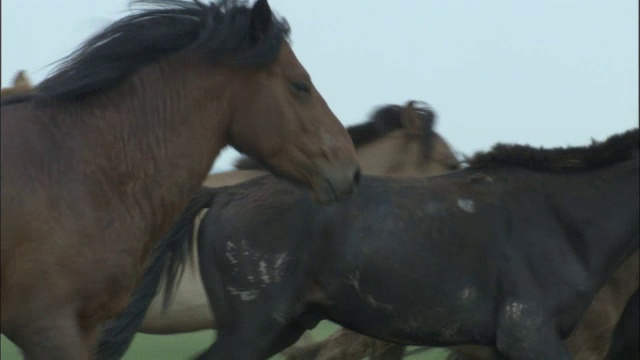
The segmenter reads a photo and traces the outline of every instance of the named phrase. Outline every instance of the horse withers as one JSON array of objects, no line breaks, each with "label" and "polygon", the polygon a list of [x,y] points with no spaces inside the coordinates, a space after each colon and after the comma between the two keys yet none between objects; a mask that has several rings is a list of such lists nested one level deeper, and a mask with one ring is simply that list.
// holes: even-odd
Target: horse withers
[{"label": "horse withers", "polygon": [[496,146],[492,151],[474,156],[467,169],[426,179],[394,179],[363,176],[359,191],[347,202],[328,207],[316,207],[297,188],[270,177],[262,177],[237,186],[200,190],[210,208],[199,226],[199,250],[201,273],[217,323],[218,339],[201,358],[263,359],[292,344],[303,331],[325,318],[357,332],[396,343],[431,346],[474,344],[495,347],[501,355],[516,359],[570,359],[570,354],[561,340],[569,334],[609,274],[638,248],[639,184],[638,129],[590,146],[547,150],[521,146]]},{"label": "horse withers", "polygon": [[206,176],[220,149],[228,143],[266,163],[273,172],[312,188],[317,202],[328,203],[346,199],[352,192],[360,173],[351,139],[315,88],[288,43],[289,25],[273,15],[266,0],[258,0],[252,8],[231,1],[218,4],[172,0],[146,1],[150,7],[116,22],[86,42],[30,93],[2,98],[1,161],[1,331],[32,359],[92,358],[97,325],[123,310],[155,243],[163,237]]}]

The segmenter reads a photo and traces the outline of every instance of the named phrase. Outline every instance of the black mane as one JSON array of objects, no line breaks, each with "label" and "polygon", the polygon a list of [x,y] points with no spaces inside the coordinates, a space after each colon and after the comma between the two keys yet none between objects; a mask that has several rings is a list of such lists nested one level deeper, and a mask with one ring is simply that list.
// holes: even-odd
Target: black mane
[{"label": "black mane", "polygon": [[[363,123],[347,127],[347,130],[353,142],[355,147],[362,146],[377,140],[396,130],[404,128],[403,117],[404,106],[395,105],[386,105],[378,107],[370,116],[369,120]],[[436,116],[433,110],[429,106],[418,107],[414,105],[414,110],[417,114],[423,127],[421,133],[423,140],[423,149],[427,154],[431,151],[433,136],[433,127]],[[251,170],[264,168],[264,167],[251,157],[244,156],[235,161],[235,168],[241,170]]]},{"label": "black mane", "polygon": [[633,156],[637,156],[640,143],[640,135],[638,127],[619,134],[613,135],[603,142],[594,142],[588,146],[545,149],[522,145],[497,144],[490,151],[477,153],[468,161],[471,168],[511,165],[524,167],[539,171],[549,171],[547,172],[587,169],[604,166],[631,159]]},{"label": "black mane", "polygon": [[82,46],[62,60],[52,75],[36,86],[32,95],[18,99],[7,98],[7,104],[26,100],[62,100],[86,95],[111,88],[141,68],[168,55],[185,50],[210,62],[216,62],[227,57],[236,64],[242,66],[259,66],[273,62],[283,41],[288,41],[289,28],[285,20],[274,17],[265,35],[257,38],[250,31],[251,9],[241,1],[224,1],[206,4],[198,1],[170,0],[134,0],[131,4],[140,4],[148,9],[141,9],[111,25],[85,42]]}]

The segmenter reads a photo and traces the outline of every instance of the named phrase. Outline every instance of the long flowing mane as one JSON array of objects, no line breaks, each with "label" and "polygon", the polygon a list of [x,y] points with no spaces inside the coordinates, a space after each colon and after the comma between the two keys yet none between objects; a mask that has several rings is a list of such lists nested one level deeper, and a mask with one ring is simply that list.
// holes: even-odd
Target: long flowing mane
[{"label": "long flowing mane", "polygon": [[[356,148],[368,144],[381,138],[396,130],[404,128],[403,115],[404,107],[397,105],[386,105],[378,107],[374,110],[367,121],[363,123],[347,127],[347,130]],[[434,111],[427,106],[413,108],[420,121],[422,127],[421,133],[423,144],[422,149],[428,154],[431,150],[434,132],[433,127],[435,123],[436,115]],[[250,170],[261,169],[262,165],[255,160],[249,157],[243,156],[236,161],[234,165],[236,169],[243,170]]]},{"label": "long flowing mane", "polygon": [[88,40],[67,57],[62,59],[53,73],[36,87],[31,95],[5,99],[1,104],[6,104],[30,100],[63,100],[103,91],[117,85],[139,69],[164,57],[182,50],[190,51],[194,56],[199,56],[209,62],[217,62],[223,59],[228,59],[241,66],[259,66],[274,62],[283,41],[288,41],[289,27],[286,20],[274,17],[272,24],[265,35],[258,38],[249,31],[251,10],[243,1],[224,1],[206,4],[199,1],[169,0],[139,0],[131,3],[141,5],[141,9],[134,10],[132,14],[114,23]]},{"label": "long flowing mane", "polygon": [[497,144],[490,151],[476,153],[469,161],[470,167],[475,168],[498,166],[518,166],[540,171],[546,171],[550,172],[572,170],[577,170],[600,167],[631,159],[638,152],[640,141],[639,129],[635,128],[619,134],[612,135],[603,142],[594,142],[588,146],[545,149],[522,145]]}]

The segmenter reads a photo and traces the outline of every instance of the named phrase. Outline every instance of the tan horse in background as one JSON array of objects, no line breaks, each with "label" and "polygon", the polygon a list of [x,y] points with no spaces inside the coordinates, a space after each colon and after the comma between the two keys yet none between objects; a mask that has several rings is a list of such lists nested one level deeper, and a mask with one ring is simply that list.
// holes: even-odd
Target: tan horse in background
[{"label": "tan horse in background", "polygon": [[13,84],[9,87],[3,88],[0,90],[0,94],[2,97],[15,95],[26,94],[30,92],[33,88],[30,80],[26,74],[25,70],[20,70],[14,77]]}]

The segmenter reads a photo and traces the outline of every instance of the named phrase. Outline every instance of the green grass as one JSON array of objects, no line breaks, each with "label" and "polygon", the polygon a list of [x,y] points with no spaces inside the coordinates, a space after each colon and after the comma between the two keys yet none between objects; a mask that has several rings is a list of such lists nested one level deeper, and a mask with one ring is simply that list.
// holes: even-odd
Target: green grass
[{"label": "green grass", "polygon": [[[176,335],[149,335],[141,334],[137,335],[132,345],[123,360],[137,360],[142,359],[165,360],[190,359],[203,350],[214,340],[214,331],[201,331],[193,333]],[[1,343],[1,356],[2,360],[6,360],[23,359],[17,347],[10,342],[6,337],[2,336]],[[446,355],[445,351],[436,349],[406,358],[412,360],[444,360]],[[323,321],[314,329],[313,334],[314,338],[319,340],[324,338],[333,332],[337,327],[329,322]],[[272,359],[279,359],[282,357],[277,356]]]}]

